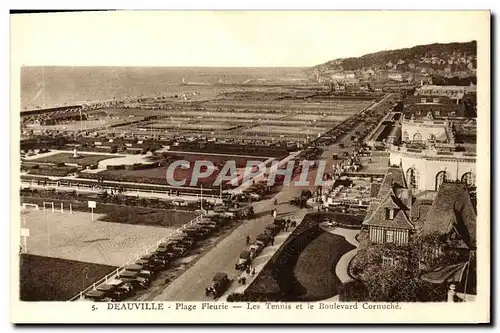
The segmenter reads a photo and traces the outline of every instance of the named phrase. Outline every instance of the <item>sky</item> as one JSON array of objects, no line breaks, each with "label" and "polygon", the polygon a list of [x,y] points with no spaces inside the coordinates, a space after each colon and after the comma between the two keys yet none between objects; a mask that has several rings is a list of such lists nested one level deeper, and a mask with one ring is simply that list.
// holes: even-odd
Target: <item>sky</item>
[{"label": "sky", "polygon": [[24,66],[151,66],[278,67],[304,67],[313,66],[336,58],[360,56],[367,53],[437,42],[463,42],[480,39],[474,27],[487,23],[489,12],[438,11],[430,12],[410,11],[406,12],[386,11],[359,12],[353,11],[234,11],[230,12],[200,11],[124,11],[120,12],[71,13],[11,15],[11,57]]}]

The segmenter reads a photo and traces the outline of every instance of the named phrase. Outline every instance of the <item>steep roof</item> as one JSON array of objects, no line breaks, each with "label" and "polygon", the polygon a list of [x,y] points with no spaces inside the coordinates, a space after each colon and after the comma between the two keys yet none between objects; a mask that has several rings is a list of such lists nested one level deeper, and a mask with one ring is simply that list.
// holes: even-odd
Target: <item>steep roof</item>
[{"label": "steep roof", "polygon": [[[414,229],[414,225],[410,221],[408,214],[409,214],[409,206],[412,204],[410,199],[411,195],[408,190],[402,169],[399,167],[390,167],[386,174],[378,192],[377,198],[374,199],[370,204],[363,222],[363,225],[379,226],[388,227],[408,229]],[[388,219],[386,215],[386,209],[396,209],[396,214],[393,219]]]},{"label": "steep roof", "polygon": [[465,184],[455,182],[451,183],[445,182],[440,187],[431,209],[428,214],[422,229],[423,234],[436,233],[444,234],[450,232],[453,228],[461,236],[467,246],[471,247],[475,247],[476,231],[476,215],[468,192]]}]

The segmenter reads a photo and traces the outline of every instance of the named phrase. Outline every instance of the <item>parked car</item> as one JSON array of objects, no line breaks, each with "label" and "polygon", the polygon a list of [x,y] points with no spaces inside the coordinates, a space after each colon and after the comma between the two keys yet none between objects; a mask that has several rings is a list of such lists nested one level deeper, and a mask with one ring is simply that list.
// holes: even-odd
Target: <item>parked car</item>
[{"label": "parked car", "polygon": [[210,228],[208,229],[214,230],[218,229],[219,225],[218,227],[217,223],[210,221],[201,221],[196,224],[199,226],[201,226],[205,228]]},{"label": "parked car", "polygon": [[280,232],[281,228],[281,227],[275,224],[270,224],[266,226],[265,233],[267,233],[270,237],[274,237]]},{"label": "parked car", "polygon": [[263,244],[259,244],[256,242],[254,243],[248,247],[249,252],[250,250],[250,255],[252,259],[252,260],[256,258],[262,251],[263,248],[264,250],[264,246],[261,245]]},{"label": "parked car", "polygon": [[245,250],[240,253],[238,261],[235,265],[235,269],[243,271],[244,270],[251,264],[251,254],[249,250]]},{"label": "parked car", "polygon": [[271,241],[271,237],[268,235],[264,233],[257,235],[256,242],[258,244],[263,246],[261,247],[266,247]]},{"label": "parked car", "polygon": [[153,279],[153,275],[151,271],[146,269],[142,266],[141,265],[133,264],[134,265],[129,265],[125,267],[125,271],[136,272],[138,273],[137,280],[141,285],[142,286],[146,288],[150,285]]},{"label": "parked car", "polygon": [[140,259],[135,262],[136,265],[140,265],[144,270],[147,270],[151,272],[152,276],[156,276],[161,269],[162,268],[158,265],[154,264],[154,260],[153,262],[149,262],[148,260]]},{"label": "parked car", "polygon": [[113,292],[113,299],[119,300],[123,300],[135,294],[135,291],[136,287],[134,284],[127,280],[119,278],[114,278],[116,279],[109,280],[106,284],[113,286],[115,288]]},{"label": "parked car", "polygon": [[182,235],[175,236],[170,239],[178,241],[187,248],[193,248],[196,244],[196,239],[195,239],[184,234],[180,234]]},{"label": "parked car", "polygon": [[96,302],[109,302],[114,300],[110,298],[109,298],[105,292],[97,290],[92,290],[88,292],[87,292],[84,296],[85,299],[90,300]]},{"label": "parked car", "polygon": [[148,287],[149,285],[146,281],[145,279],[139,277],[139,272],[125,270],[118,275],[119,280],[120,279],[124,282],[132,284],[132,286],[137,287],[143,288],[144,289]]},{"label": "parked car", "polygon": [[96,290],[105,293],[105,297],[108,298],[109,301],[119,301],[123,300],[119,297],[115,297],[119,295],[116,295],[115,292],[118,286],[107,284],[102,284],[98,286],[97,285]]},{"label": "parked car", "polygon": [[222,273],[218,272],[220,273],[216,273],[214,277],[210,286],[205,289],[205,293],[207,297],[208,296],[212,295],[214,299],[216,299],[222,295],[229,287],[231,282],[228,277],[227,273]]}]

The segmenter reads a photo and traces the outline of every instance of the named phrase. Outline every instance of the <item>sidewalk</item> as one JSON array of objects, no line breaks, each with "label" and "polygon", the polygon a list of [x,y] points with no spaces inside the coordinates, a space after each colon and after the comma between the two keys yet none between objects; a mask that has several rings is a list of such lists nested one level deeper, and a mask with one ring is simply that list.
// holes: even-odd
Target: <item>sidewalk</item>
[{"label": "sidewalk", "polygon": [[[226,302],[228,296],[234,293],[243,293],[246,289],[256,278],[275,253],[288,238],[294,229],[291,229],[286,232],[280,232],[275,238],[274,245],[265,247],[261,253],[253,260],[252,267],[255,268],[255,275],[249,274],[242,272],[233,282],[229,288],[217,301],[220,302]],[[303,219],[310,211],[306,209],[301,209],[291,214],[287,214],[286,218],[289,218],[298,222],[296,228],[301,223]],[[245,285],[242,285],[237,282],[238,277],[245,277],[246,281]],[[284,218],[281,214],[280,218]]]}]

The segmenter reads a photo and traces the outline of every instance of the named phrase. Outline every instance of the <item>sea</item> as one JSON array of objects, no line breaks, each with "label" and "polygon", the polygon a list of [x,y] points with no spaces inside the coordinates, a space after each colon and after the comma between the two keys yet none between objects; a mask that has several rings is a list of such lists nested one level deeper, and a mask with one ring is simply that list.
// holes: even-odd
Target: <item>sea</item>
[{"label": "sea", "polygon": [[129,96],[164,94],[177,91],[183,82],[199,84],[247,84],[259,79],[270,83],[274,80],[299,80],[305,77],[305,68],[273,67],[245,67],[222,68],[210,67],[22,67],[21,72],[21,109],[25,110],[40,107],[51,107],[98,100],[119,99]]}]

